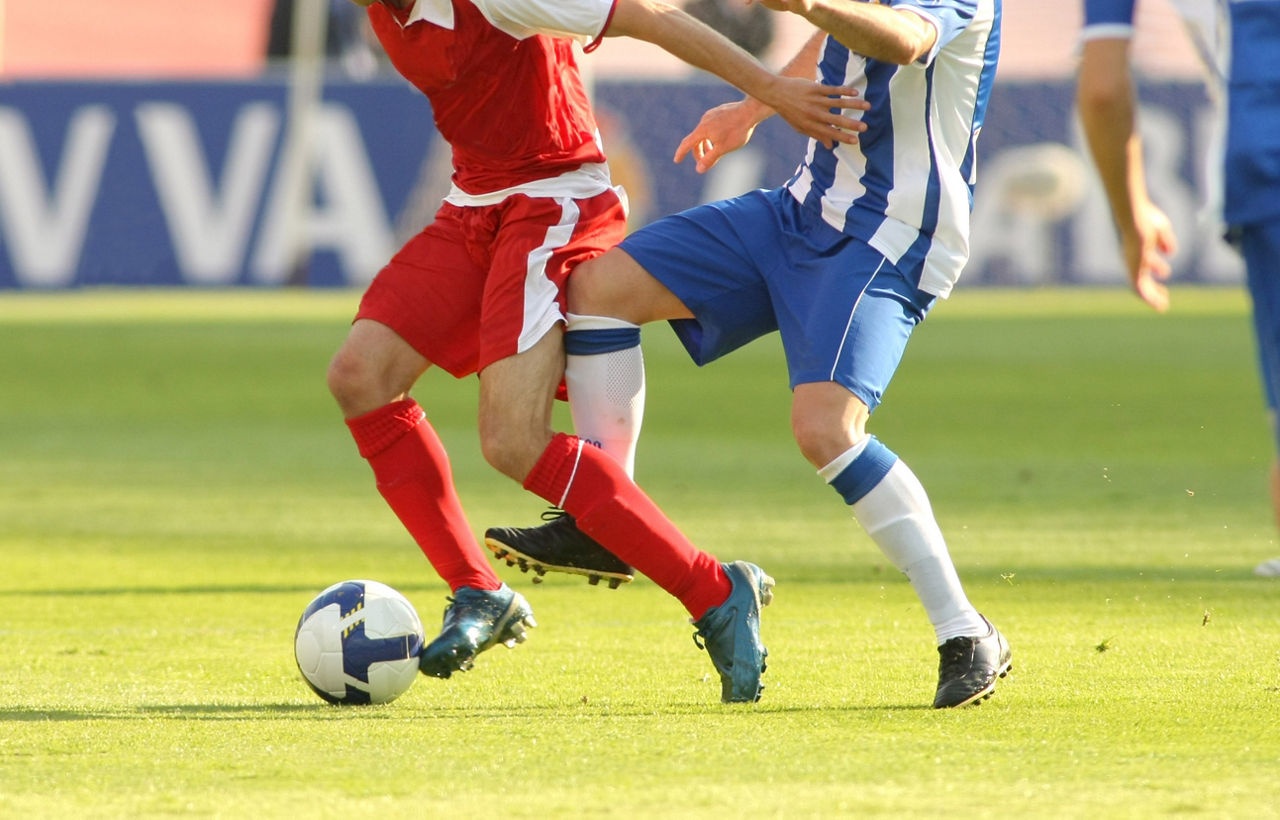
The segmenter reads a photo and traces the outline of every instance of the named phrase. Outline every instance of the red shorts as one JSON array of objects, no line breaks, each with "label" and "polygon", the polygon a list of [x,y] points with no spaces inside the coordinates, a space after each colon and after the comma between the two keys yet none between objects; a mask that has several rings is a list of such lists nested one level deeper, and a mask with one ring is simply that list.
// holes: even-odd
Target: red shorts
[{"label": "red shorts", "polygon": [[444,203],[431,224],[406,244],[375,277],[363,297],[356,318],[376,320],[392,329],[428,360],[458,378],[479,371],[494,362],[530,348],[558,323],[564,321],[566,280],[574,265],[599,255],[617,244],[625,236],[625,211],[617,193],[611,189],[589,199],[513,196],[494,206],[460,207]]}]

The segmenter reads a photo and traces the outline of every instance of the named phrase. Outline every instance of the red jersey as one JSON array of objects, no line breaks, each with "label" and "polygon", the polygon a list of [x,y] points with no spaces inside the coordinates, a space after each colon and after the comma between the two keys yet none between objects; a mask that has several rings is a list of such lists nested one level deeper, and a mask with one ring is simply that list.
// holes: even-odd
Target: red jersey
[{"label": "red jersey", "polygon": [[378,2],[367,8],[372,27],[395,68],[429,98],[437,130],[453,148],[454,186],[467,194],[483,194],[557,176],[589,164],[605,162],[596,124],[572,49],[571,36],[597,43],[612,14],[613,0],[419,0],[410,10],[397,10]]}]

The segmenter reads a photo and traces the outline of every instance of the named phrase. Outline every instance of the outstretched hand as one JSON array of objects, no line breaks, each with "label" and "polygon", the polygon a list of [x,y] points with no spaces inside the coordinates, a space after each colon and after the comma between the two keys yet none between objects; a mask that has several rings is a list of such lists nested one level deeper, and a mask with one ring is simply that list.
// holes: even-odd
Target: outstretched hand
[{"label": "outstretched hand", "polygon": [[870,109],[870,104],[857,96],[857,90],[851,87],[830,86],[795,77],[778,77],[781,90],[773,100],[762,100],[799,133],[817,140],[829,149],[838,142],[857,143],[858,135],[868,127],[862,120],[843,114],[845,110],[864,111]]},{"label": "outstretched hand", "polygon": [[1136,209],[1136,235],[1122,237],[1122,249],[1128,274],[1133,288],[1139,298],[1158,312],[1164,312],[1169,308],[1170,299],[1166,283],[1170,276],[1171,269],[1168,257],[1177,251],[1177,240],[1170,221],[1165,213],[1151,202]]},{"label": "outstretched hand", "polygon": [[753,100],[749,99],[712,108],[704,113],[698,125],[678,145],[673,160],[678,164],[689,152],[694,156],[697,173],[703,173],[712,168],[719,158],[745,145],[749,140],[759,119],[751,109],[763,107]]},{"label": "outstretched hand", "polygon": [[858,97],[854,88],[823,85],[800,78],[778,77],[770,100],[747,99],[719,106],[706,112],[694,130],[684,137],[674,154],[674,162],[680,162],[687,154],[693,153],[698,173],[705,173],[723,156],[745,145],[751,137],[757,124],[773,113],[777,113],[799,133],[817,140],[829,149],[837,143],[856,143],[860,133],[866,130],[866,124],[859,119],[845,115],[844,110],[867,111],[871,105]]}]

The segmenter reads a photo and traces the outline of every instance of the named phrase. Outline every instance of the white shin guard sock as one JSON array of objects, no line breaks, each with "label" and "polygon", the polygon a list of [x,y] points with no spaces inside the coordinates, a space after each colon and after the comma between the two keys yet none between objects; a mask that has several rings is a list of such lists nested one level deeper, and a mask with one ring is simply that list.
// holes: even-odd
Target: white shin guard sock
[{"label": "white shin guard sock", "polygon": [[[623,466],[629,476],[633,477],[636,447],[642,424],[645,398],[645,378],[642,348],[637,344],[620,350],[588,355],[567,355],[566,360],[565,380],[570,400],[570,408],[576,435],[599,446]],[[568,331],[579,331],[639,329],[637,325],[615,318],[569,314]]]},{"label": "white shin guard sock", "polygon": [[954,637],[985,635],[987,624],[968,601],[923,487],[912,471],[899,459],[880,482],[851,508],[855,517],[892,563],[906,575],[925,609],[940,644]]}]

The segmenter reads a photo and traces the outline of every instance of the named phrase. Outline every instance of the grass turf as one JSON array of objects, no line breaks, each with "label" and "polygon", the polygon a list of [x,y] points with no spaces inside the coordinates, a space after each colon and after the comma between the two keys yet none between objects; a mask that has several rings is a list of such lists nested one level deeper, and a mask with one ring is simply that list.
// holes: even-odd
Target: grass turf
[{"label": "grass turf", "polygon": [[[871,429],[910,463],[927,486],[972,600],[1010,636],[1015,672],[981,708],[939,713],[929,709],[937,663],[929,627],[910,591],[799,456],[788,434],[788,394],[776,341],[763,341],[698,372],[661,327],[646,330],[650,404],[638,468],[640,480],[694,539],[720,557],[756,560],[780,581],[763,629],[772,654],[761,704],[722,706],[708,658],[693,646],[681,607],[645,580],[613,592],[556,576],[539,586],[505,565],[500,573],[530,598],[541,625],[517,650],[494,649],[452,681],[424,679],[387,707],[330,708],[304,688],[292,663],[291,633],[301,608],[320,589],[341,578],[376,577],[408,594],[431,629],[447,594],[379,498],[323,387],[323,370],[355,306],[355,293],[89,293],[0,296],[0,552],[7,580],[0,592],[0,815],[25,817],[207,815],[743,816],[748,815],[1272,816],[1280,759],[1280,584],[1251,576],[1254,563],[1280,554],[1265,491],[1270,454],[1243,298],[1237,291],[1180,291],[1173,314],[1155,317],[1119,291],[961,292],[921,327]],[[473,526],[534,522],[542,504],[482,464],[474,437],[475,385],[429,373],[416,393],[447,443]]]}]

